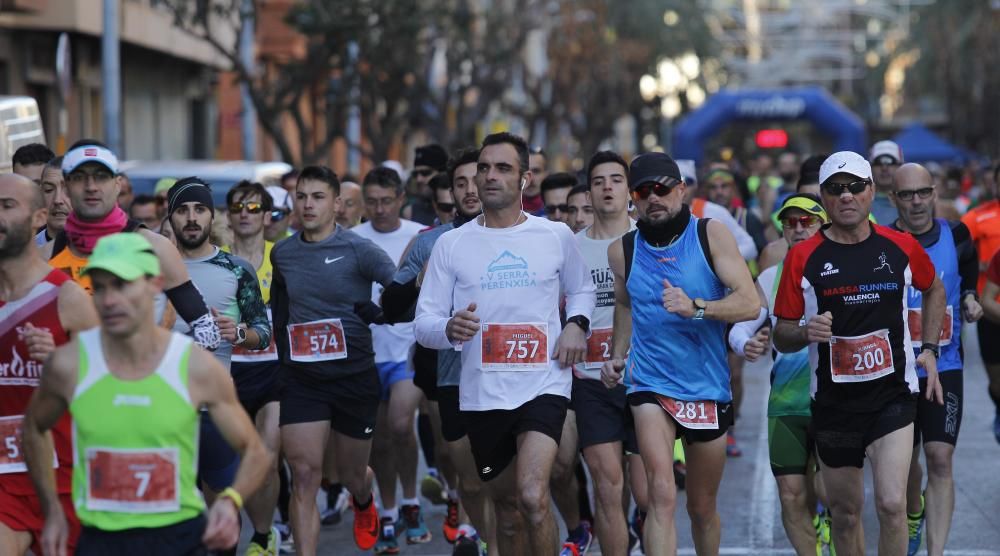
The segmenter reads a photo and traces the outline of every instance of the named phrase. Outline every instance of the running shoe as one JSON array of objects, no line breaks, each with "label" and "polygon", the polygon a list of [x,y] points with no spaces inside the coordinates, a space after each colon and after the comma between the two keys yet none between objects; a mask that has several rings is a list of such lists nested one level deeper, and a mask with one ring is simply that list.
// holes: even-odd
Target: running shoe
[{"label": "running shoe", "polygon": [[582,556],[586,554],[592,544],[594,537],[589,523],[585,521],[581,521],[579,526],[568,534],[567,538],[563,545],[560,556]]},{"label": "running shoe", "polygon": [[455,543],[458,536],[459,520],[459,508],[458,501],[448,499],[447,513],[443,523],[443,534],[446,540],[450,543]]},{"label": "running shoe", "polygon": [[919,550],[922,543],[922,531],[925,519],[925,512],[924,497],[922,493],[921,498],[921,509],[919,514],[915,515],[907,513],[907,520],[909,540],[907,555],[914,556]]},{"label": "running shoe", "polygon": [[736,441],[735,436],[731,430],[727,432],[726,452],[728,457],[733,457],[733,458],[742,456],[742,450],[738,445]]},{"label": "running shoe", "polygon": [[456,538],[451,556],[488,556],[487,545],[479,536],[477,532],[470,536],[463,531]]},{"label": "running shoe", "polygon": [[281,535],[276,526],[272,526],[268,538],[266,547],[254,542],[250,542],[244,556],[278,556],[281,543]]},{"label": "running shoe", "polygon": [[327,492],[327,508],[323,510],[320,515],[322,525],[333,525],[338,524],[342,521],[342,517],[349,504],[349,495],[347,489],[341,489],[340,493],[335,494],[331,492]]},{"label": "running shoe", "polygon": [[425,525],[419,505],[403,505],[401,508],[401,514],[406,530],[406,539],[408,544],[423,544],[431,541],[432,535]]},{"label": "running shoe", "polygon": [[421,494],[434,505],[445,505],[449,502],[443,482],[436,471],[430,471],[421,481]]},{"label": "running shoe", "polygon": [[676,459],[673,464],[673,471],[675,483],[678,490],[685,490],[686,482],[686,464]]},{"label": "running shoe", "polygon": [[380,523],[380,533],[377,541],[374,546],[374,554],[398,554],[400,551],[396,537],[395,526],[392,519],[388,517],[382,517]]},{"label": "running shoe", "polygon": [[353,505],[354,515],[354,524],[353,529],[355,542],[359,549],[364,550],[371,550],[379,539],[380,533],[380,525],[378,513],[372,496],[368,508],[362,510],[357,507],[356,500]]}]

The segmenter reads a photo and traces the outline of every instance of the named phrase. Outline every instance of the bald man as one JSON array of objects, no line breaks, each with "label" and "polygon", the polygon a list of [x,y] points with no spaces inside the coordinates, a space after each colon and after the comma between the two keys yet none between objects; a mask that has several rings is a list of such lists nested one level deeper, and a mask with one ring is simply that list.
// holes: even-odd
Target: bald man
[{"label": "bald man", "polygon": [[[975,322],[984,314],[976,296],[976,283],[978,275],[978,258],[967,227],[960,222],[933,218],[937,193],[931,174],[920,164],[906,163],[895,170],[890,198],[898,211],[898,218],[892,225],[895,229],[912,234],[929,254],[946,290],[947,307],[941,335],[936,341],[921,337],[919,328],[922,297],[920,292],[911,287],[907,288],[910,328],[915,355],[923,341],[939,345],[938,370],[944,396],[944,406],[929,401],[923,395],[918,398],[914,435],[914,446],[907,488],[907,508],[909,527],[909,553],[915,553],[920,547],[925,518],[927,526],[927,549],[930,556],[942,555],[950,527],[954,505],[954,484],[952,470],[952,459],[961,422],[963,386],[961,340],[960,336],[962,321]],[[927,464],[927,484],[924,492],[919,453],[921,438]],[[922,395],[926,391],[927,381],[925,369],[918,365],[917,370]]]},{"label": "bald man", "polygon": [[364,213],[364,206],[362,196],[362,191],[360,185],[354,182],[346,181],[341,183],[341,188],[340,193],[341,203],[336,215],[336,223],[345,228],[351,228],[359,224]]}]

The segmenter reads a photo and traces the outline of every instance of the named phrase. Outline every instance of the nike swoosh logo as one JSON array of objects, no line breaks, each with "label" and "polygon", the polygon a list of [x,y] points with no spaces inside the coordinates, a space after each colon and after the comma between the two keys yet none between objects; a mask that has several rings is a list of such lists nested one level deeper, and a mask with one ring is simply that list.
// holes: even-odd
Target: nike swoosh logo
[{"label": "nike swoosh logo", "polygon": [[838,166],[838,169],[842,168],[846,166],[846,161],[842,163]]},{"label": "nike swoosh logo", "polygon": [[344,256],[340,256],[332,259],[328,258],[325,258],[325,264],[330,264],[334,262],[338,261],[344,258]]}]

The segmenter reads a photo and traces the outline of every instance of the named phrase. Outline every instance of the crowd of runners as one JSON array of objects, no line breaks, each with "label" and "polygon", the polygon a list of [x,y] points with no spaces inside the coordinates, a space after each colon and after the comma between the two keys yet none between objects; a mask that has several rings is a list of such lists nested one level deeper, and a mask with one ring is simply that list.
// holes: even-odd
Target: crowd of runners
[{"label": "crowd of runners", "polygon": [[[14,174],[0,175],[0,512],[0,555],[164,555],[235,554],[243,521],[251,526],[245,555],[318,554],[321,528],[352,525],[357,548],[392,555],[442,535],[461,556],[581,555],[598,546],[602,555],[677,554],[677,491],[683,488],[697,554],[720,554],[719,489],[727,458],[742,455],[738,437],[744,361],[773,360],[766,414],[770,458],[786,536],[797,554],[863,554],[864,463],[872,468],[879,554],[944,553],[954,507],[953,457],[963,413],[963,323],[976,323],[991,398],[1000,407],[1000,169],[951,169],[908,163],[897,144],[881,140],[867,153],[756,155],[746,169],[727,151],[699,166],[655,151],[626,160],[619,152],[597,151],[577,173],[549,173],[546,154],[503,131],[452,154],[436,144],[417,148],[411,171],[387,162],[356,178],[313,165],[284,176],[280,184],[234,183],[216,207],[211,185],[195,175],[161,180],[153,195],[134,195],[115,153],[96,140],[81,140],[59,157],[43,145],[27,145],[13,155]],[[423,517],[428,503],[447,508],[441,531],[431,529]],[[1000,443],[1000,409],[993,431]]]}]

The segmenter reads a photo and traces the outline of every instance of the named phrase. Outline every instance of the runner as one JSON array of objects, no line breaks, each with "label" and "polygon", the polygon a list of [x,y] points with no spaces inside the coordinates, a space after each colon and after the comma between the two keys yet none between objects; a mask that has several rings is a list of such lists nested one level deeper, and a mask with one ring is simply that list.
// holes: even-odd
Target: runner
[{"label": "runner", "polygon": [[[549,483],[571,391],[569,367],[583,359],[590,316],[595,302],[593,284],[568,226],[525,214],[521,209],[521,192],[530,179],[527,144],[520,137],[504,132],[485,137],[477,166],[476,181],[484,215],[440,237],[434,247],[422,285],[415,318],[417,341],[432,349],[461,348],[462,367],[459,402],[480,478],[486,482],[496,508],[499,553],[549,555],[558,550],[558,531],[551,508]],[[560,289],[566,295],[567,324],[560,334]]]},{"label": "runner", "polygon": [[12,170],[14,174],[20,175],[29,179],[37,185],[40,184],[43,170],[46,164],[54,158],[55,154],[45,145],[38,143],[31,143],[22,146],[17,149],[12,156]]},{"label": "runner", "polygon": [[[919,164],[907,163],[896,169],[892,199],[900,217],[893,224],[894,229],[912,234],[927,252],[945,289],[947,306],[939,342],[941,354],[937,365],[945,405],[933,404],[922,397],[918,399],[915,422],[914,441],[907,492],[907,507],[909,531],[909,556],[914,555],[920,547],[925,515],[927,523],[927,547],[929,556],[941,556],[948,536],[954,505],[954,484],[952,470],[952,460],[963,414],[963,359],[961,337],[962,322],[976,322],[983,315],[975,289],[978,276],[978,259],[967,228],[963,223],[933,218],[937,194],[931,174]],[[920,333],[921,293],[911,287],[907,291],[908,320],[913,344],[917,351],[922,342]],[[919,447],[922,439],[927,466],[927,489],[923,492]],[[926,395],[927,381],[925,368],[918,366],[917,371],[921,393]]]},{"label": "runner", "polygon": [[761,309],[748,268],[740,256],[736,241],[723,224],[694,216],[684,202],[685,186],[676,163],[665,153],[647,153],[634,159],[629,169],[629,187],[639,214],[638,229],[613,242],[608,249],[608,260],[615,277],[615,305],[611,357],[602,367],[602,379],[608,388],[614,388],[626,373],[627,398],[635,421],[638,444],[649,486],[649,511],[644,526],[644,547],[648,554],[676,554],[677,544],[674,517],[677,495],[673,472],[673,448],[676,437],[684,437],[688,467],[686,480],[687,502],[696,550],[701,554],[718,554],[721,528],[715,501],[726,457],[726,431],[733,423],[732,396],[726,354],[725,323],[753,319]]},{"label": "runner", "polygon": [[[249,350],[245,344],[233,346],[231,370],[239,400],[255,425],[266,447],[275,454],[281,453],[278,423],[281,391],[279,363],[273,337],[270,345],[263,351]],[[226,199],[228,220],[233,233],[233,244],[221,248],[247,261],[254,268],[262,299],[265,304],[270,303],[270,288],[273,278],[270,256],[274,244],[265,240],[263,235],[265,219],[270,217],[273,206],[271,197],[260,183],[241,181],[228,191]],[[278,470],[276,466],[267,476],[262,487],[246,501],[247,514],[254,527],[256,540],[252,542],[246,554],[253,556],[254,544],[262,548],[269,546],[269,534],[279,492]],[[277,457],[275,465],[281,465]],[[270,322],[270,310],[267,315]]]},{"label": "runner", "polygon": [[[455,544],[453,555],[484,555],[487,547],[492,556],[498,555],[492,509],[470,451],[469,442],[459,408],[459,380],[461,372],[460,353],[453,349],[444,349],[437,352],[435,379],[438,417],[437,422],[447,453],[446,459],[458,475],[457,491],[452,483],[448,498],[448,512],[443,525],[445,539]],[[427,230],[416,237],[401,263],[392,283],[384,292],[382,302],[387,321],[394,322],[412,318],[412,311],[417,299],[424,272],[434,246],[441,235],[472,220],[483,211],[474,180],[477,169],[479,149],[471,148],[460,152],[448,164],[448,178],[452,186],[451,193],[457,202],[455,219],[452,223]]]},{"label": "runner", "polygon": [[[91,278],[101,327],[85,331],[55,351],[46,362],[40,385],[26,412],[23,441],[28,467],[45,512],[44,554],[67,554],[67,518],[57,496],[51,438],[47,433],[69,409],[73,422],[74,463],[72,483],[74,504],[83,528],[76,550],[77,556],[206,554],[205,550],[225,549],[237,544],[241,500],[259,485],[273,456],[266,450],[239,405],[228,374],[211,354],[194,345],[188,337],[159,328],[154,319],[153,296],[163,285],[159,261],[150,242],[136,233],[114,234],[100,239],[82,273]],[[218,497],[205,517],[205,505],[195,487],[199,408],[206,407],[229,443],[243,456],[234,484]]]},{"label": "runner", "polygon": [[[39,383],[42,364],[54,348],[68,341],[68,336],[97,325],[98,319],[84,291],[63,273],[50,267],[38,257],[33,247],[30,232],[46,221],[43,199],[38,187],[30,180],[15,174],[0,175],[0,222],[5,236],[0,241],[0,326],[4,331],[0,337],[0,354],[4,354],[1,364],[5,370],[0,376],[0,437],[4,442],[4,449],[0,454],[0,554],[22,556],[30,548],[35,555],[42,554],[41,536],[44,520],[39,499],[34,490],[24,462],[24,451],[18,439],[28,401]],[[68,526],[68,547],[72,551],[80,531],[70,496],[73,459],[69,416],[64,416],[53,425],[52,436],[55,448],[56,492],[67,517]]]},{"label": "runner", "polygon": [[[213,354],[226,369],[230,370],[232,353],[237,348],[245,350],[262,350],[270,345],[271,330],[253,267],[245,260],[222,251],[208,240],[214,218],[214,206],[209,186],[196,177],[179,179],[168,192],[168,214],[170,225],[177,239],[178,248],[196,287],[202,292],[220,327],[222,341]],[[216,493],[231,485],[239,462],[237,454],[226,445],[214,423],[203,413],[199,443],[199,477],[208,502],[214,500]],[[246,553],[252,555],[277,553],[280,537],[271,527],[271,514],[258,515],[254,522],[255,532]],[[188,324],[179,318],[172,330],[182,333],[188,329]]]},{"label": "runner", "polygon": [[43,246],[50,241],[59,233],[63,231],[70,209],[70,203],[66,190],[65,178],[62,171],[62,157],[56,157],[48,162],[43,169],[40,185],[45,199],[45,205],[48,210],[48,216],[43,230],[39,231],[35,238],[36,245]]},{"label": "runner", "polygon": [[[628,500],[625,480],[623,456],[628,455],[630,476],[639,511],[644,512],[647,506],[645,495],[645,475],[638,452],[633,421],[626,400],[625,386],[619,385],[610,391],[600,383],[600,368],[610,355],[612,323],[615,300],[614,291],[614,276],[608,264],[608,245],[635,227],[634,221],[628,216],[629,192],[627,179],[628,165],[620,155],[611,151],[601,151],[592,156],[588,164],[588,192],[593,204],[594,223],[575,235],[597,292],[597,304],[593,314],[592,335],[588,338],[587,358],[574,367],[572,396],[580,449],[592,475],[596,506],[594,528],[604,555],[625,555],[630,547],[629,533],[625,518],[628,507],[622,503]],[[585,546],[574,545],[576,556],[587,551]]]},{"label": "runner", "polygon": [[[788,539],[799,556],[821,554],[823,540],[829,543],[829,535],[817,535],[817,527],[823,529],[828,516],[814,517],[816,493],[813,480],[815,463],[811,448],[814,443],[810,430],[810,370],[808,350],[804,348],[796,353],[777,353],[771,372],[771,386],[767,410],[767,427],[771,469],[777,483],[782,512],[782,521]],[[787,197],[777,213],[782,229],[783,240],[790,247],[812,237],[828,219],[818,197],[799,193]],[[770,349],[769,331],[774,325],[775,317],[765,308],[756,320],[737,323],[729,334],[729,343],[734,351],[754,361]],[[757,279],[758,293],[769,307],[773,307],[783,267],[781,263],[764,270]]]},{"label": "runner", "polygon": [[[280,402],[281,445],[292,471],[291,523],[298,555],[316,555],[320,522],[315,498],[321,482],[324,452],[328,439],[334,446],[340,479],[354,498],[354,540],[362,551],[373,548],[379,536],[378,514],[372,494],[373,472],[367,467],[381,390],[368,327],[354,311],[355,304],[370,302],[373,283],[389,284],[396,267],[380,247],[335,224],[340,180],[328,167],[309,166],[302,170],[295,193],[295,209],[303,231],[271,249],[272,279],[271,304],[278,353],[285,369],[285,385]],[[336,295],[331,295],[330,284],[337,284]]]},{"label": "runner", "polygon": [[114,233],[135,231],[149,241],[160,261],[165,290],[156,301],[157,321],[162,325],[170,325],[172,311],[165,310],[167,298],[177,315],[192,325],[192,334],[197,344],[212,351],[218,347],[220,340],[219,330],[201,294],[191,281],[186,268],[175,246],[164,237],[143,227],[137,222],[129,220],[125,213],[117,204],[120,181],[117,156],[101,143],[88,138],[72,145],[64,157],[62,168],[66,181],[71,210],[63,231],[41,249],[50,265],[63,271],[89,292],[91,288],[90,279],[81,272],[98,239]]},{"label": "runner", "polygon": [[884,226],[890,226],[898,218],[898,213],[890,198],[893,188],[893,181],[895,172],[903,162],[903,153],[898,144],[889,140],[883,140],[872,145],[869,155],[869,160],[872,165],[875,197],[872,203],[871,212],[877,223]]},{"label": "runner", "polygon": [[[1000,252],[1000,163],[993,169],[993,190],[983,193],[992,198],[966,213],[961,220],[969,230],[979,258],[979,270],[980,274],[977,286],[977,290],[982,297],[987,279],[986,272],[995,253]],[[1000,323],[987,319],[982,319],[976,324],[981,355],[989,380],[989,394],[996,407],[996,412],[993,424],[993,430],[996,440],[1000,444],[1000,343],[995,340],[1000,337]]]},{"label": "runner", "polygon": [[[372,333],[376,365],[382,387],[372,460],[381,500],[381,538],[375,548],[376,553],[395,553],[398,549],[395,530],[401,514],[408,544],[430,543],[431,535],[424,522],[417,492],[417,475],[419,456],[414,426],[415,416],[424,393],[415,386],[411,352],[415,342],[412,322],[394,325],[382,324],[373,326]],[[399,217],[405,198],[403,184],[395,170],[383,166],[371,170],[362,181],[362,191],[369,220],[353,228],[352,232],[371,241],[383,250],[394,263],[400,260],[406,247],[425,226]],[[380,282],[372,286],[372,302],[379,302],[383,287]],[[397,478],[402,488],[401,508],[397,506]]]},{"label": "runner", "polygon": [[[844,151],[832,154],[822,165],[820,175],[824,205],[832,222],[830,226],[790,250],[783,269],[774,310],[778,320],[774,333],[775,348],[789,354],[808,346],[814,373],[812,381],[812,421],[821,472],[832,512],[834,543],[839,554],[864,554],[864,543],[860,518],[863,501],[864,456],[871,458],[880,527],[879,554],[905,554],[907,543],[906,512],[906,476],[910,463],[918,386],[906,314],[908,304],[904,289],[911,286],[923,293],[921,328],[925,337],[938,338],[945,309],[945,293],[929,257],[913,237],[867,221],[874,193],[870,164],[858,154]],[[942,397],[936,366],[938,343],[924,342],[917,360],[928,371],[927,398],[941,405]]]},{"label": "runner", "polygon": [[343,181],[341,184],[341,203],[337,213],[337,223],[341,226],[347,229],[353,228],[361,222],[365,209],[360,185],[350,181]]},{"label": "runner", "polygon": [[574,233],[578,233],[584,229],[593,225],[595,219],[593,206],[590,197],[590,188],[588,184],[580,184],[570,190],[567,200],[568,212],[567,221]]},{"label": "runner", "polygon": [[[804,193],[820,198],[819,171],[823,161],[829,156],[825,154],[811,155],[803,161],[799,170],[799,176],[796,188],[796,193]],[[758,268],[763,270],[777,264],[783,260],[787,254],[789,246],[787,240],[783,237],[770,242],[762,251],[758,260]],[[781,224],[776,220],[775,225]],[[773,218],[777,219],[777,212]]]}]

